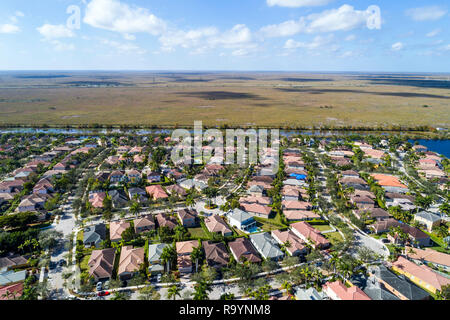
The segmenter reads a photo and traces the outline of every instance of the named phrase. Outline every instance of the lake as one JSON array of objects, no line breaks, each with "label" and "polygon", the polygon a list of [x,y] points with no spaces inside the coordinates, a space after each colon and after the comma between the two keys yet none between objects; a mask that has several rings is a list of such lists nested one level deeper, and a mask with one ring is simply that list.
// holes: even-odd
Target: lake
[{"label": "lake", "polygon": [[417,141],[421,145],[425,146],[426,147],[431,151],[441,154],[448,158],[450,158],[450,140],[430,140],[418,139],[420,140],[409,140],[413,145],[415,141]]}]

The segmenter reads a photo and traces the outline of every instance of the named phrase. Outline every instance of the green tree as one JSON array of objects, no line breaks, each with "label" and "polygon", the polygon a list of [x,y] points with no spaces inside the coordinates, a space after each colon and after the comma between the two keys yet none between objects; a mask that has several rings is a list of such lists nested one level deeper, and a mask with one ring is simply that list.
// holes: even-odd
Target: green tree
[{"label": "green tree", "polygon": [[172,285],[168,290],[167,294],[167,298],[170,299],[176,300],[176,296],[181,297],[181,288],[180,288],[176,285]]}]

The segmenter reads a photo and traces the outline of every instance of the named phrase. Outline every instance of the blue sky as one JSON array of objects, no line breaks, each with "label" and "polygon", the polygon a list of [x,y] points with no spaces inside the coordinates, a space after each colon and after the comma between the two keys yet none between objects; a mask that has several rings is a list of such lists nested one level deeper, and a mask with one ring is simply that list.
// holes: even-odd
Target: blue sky
[{"label": "blue sky", "polygon": [[[428,72],[450,72],[450,38],[449,34],[450,4],[442,0],[415,0],[409,1],[363,0],[165,0],[1,0],[0,5],[0,70],[236,70],[331,71]],[[69,5],[79,9],[80,17],[66,13]],[[379,25],[374,11],[368,10],[371,5],[380,8]]]}]

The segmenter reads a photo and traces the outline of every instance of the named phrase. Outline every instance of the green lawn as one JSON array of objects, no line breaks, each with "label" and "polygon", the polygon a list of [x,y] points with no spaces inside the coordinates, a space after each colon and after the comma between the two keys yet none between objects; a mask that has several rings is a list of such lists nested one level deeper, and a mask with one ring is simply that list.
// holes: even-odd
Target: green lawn
[{"label": "green lawn", "polygon": [[90,270],[89,269],[88,263],[90,258],[90,255],[86,255],[82,260],[80,263],[80,266],[81,272],[86,271]]},{"label": "green lawn", "polygon": [[208,234],[204,231],[202,227],[197,227],[199,228],[189,228],[187,229],[190,234],[193,238],[202,239],[208,239],[210,238],[209,234]]},{"label": "green lawn", "polygon": [[313,227],[322,232],[325,231],[332,230],[332,228],[328,225],[312,225]]},{"label": "green lawn", "polygon": [[333,233],[328,233],[324,235],[331,243],[332,245],[339,241],[343,241],[343,239],[339,232],[331,232]]}]

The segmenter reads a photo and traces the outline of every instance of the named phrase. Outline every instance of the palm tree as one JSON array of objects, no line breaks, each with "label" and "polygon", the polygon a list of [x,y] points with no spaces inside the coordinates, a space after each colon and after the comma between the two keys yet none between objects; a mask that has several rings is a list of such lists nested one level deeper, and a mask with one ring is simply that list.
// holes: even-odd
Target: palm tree
[{"label": "palm tree", "polygon": [[292,247],[292,245],[288,239],[287,241],[282,244],[281,247],[282,250],[287,251],[287,249]]},{"label": "palm tree", "polygon": [[292,287],[293,289],[292,283],[288,282],[289,281],[284,281],[282,285],[281,286],[282,289],[286,290],[287,294],[290,295],[292,294]]},{"label": "palm tree", "polygon": [[169,299],[173,298],[174,302],[175,301],[177,296],[181,297],[181,293],[180,295],[181,289],[177,285],[173,285],[168,289],[167,298]]},{"label": "palm tree", "polygon": [[209,299],[208,292],[212,291],[211,287],[209,283],[205,281],[201,281],[194,286],[195,290],[193,300],[207,300]]},{"label": "palm tree", "polygon": [[191,258],[196,264],[196,274],[198,271],[198,267],[199,261],[203,256],[203,252],[200,241],[198,246],[193,248],[193,250],[191,254]]},{"label": "palm tree", "polygon": [[161,255],[161,260],[165,263],[167,264],[167,268],[166,272],[169,273],[171,269],[170,266],[171,261],[173,261],[176,257],[177,254],[175,249],[173,245],[169,245],[165,247],[164,248]]},{"label": "palm tree", "polygon": [[[130,207],[130,212],[134,214],[136,217],[137,218],[139,213],[141,209],[141,207],[138,201],[136,201],[136,198],[132,203]],[[134,197],[137,198],[137,195]]]}]

